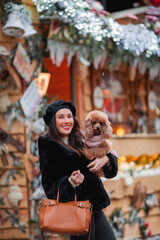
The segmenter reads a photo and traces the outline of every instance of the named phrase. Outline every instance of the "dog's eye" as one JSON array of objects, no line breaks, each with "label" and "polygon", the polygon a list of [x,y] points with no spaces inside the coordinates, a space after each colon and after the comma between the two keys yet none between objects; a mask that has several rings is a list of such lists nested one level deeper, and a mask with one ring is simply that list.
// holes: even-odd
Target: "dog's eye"
[{"label": "dog's eye", "polygon": [[100,125],[103,125],[103,122],[100,122]]},{"label": "dog's eye", "polygon": [[94,124],[96,124],[96,121],[91,122]]}]

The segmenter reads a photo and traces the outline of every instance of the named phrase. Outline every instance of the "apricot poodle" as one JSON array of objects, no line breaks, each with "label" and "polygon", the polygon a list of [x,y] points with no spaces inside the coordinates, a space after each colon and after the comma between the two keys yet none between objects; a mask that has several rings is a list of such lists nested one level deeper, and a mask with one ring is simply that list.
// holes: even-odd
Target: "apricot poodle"
[{"label": "apricot poodle", "polygon": [[108,121],[108,116],[103,112],[98,110],[94,110],[89,113],[84,121],[84,132],[85,136],[84,145],[84,153],[88,159],[99,158],[100,158],[106,155],[111,149],[112,145],[110,141],[107,139],[111,138],[112,134],[112,129],[109,119]]}]

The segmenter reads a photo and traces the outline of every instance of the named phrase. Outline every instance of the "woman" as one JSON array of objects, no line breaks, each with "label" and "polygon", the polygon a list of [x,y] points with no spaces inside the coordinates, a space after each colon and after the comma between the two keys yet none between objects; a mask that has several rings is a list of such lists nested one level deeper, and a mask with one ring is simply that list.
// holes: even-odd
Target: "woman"
[{"label": "woman", "polygon": [[[42,184],[47,197],[52,200],[57,194],[57,190],[59,189],[60,199],[61,202],[73,201],[76,190],[78,200],[89,200],[93,206],[93,211],[91,227],[91,240],[115,240],[115,237],[107,219],[102,210],[110,204],[110,201],[101,181],[95,173],[101,169],[102,169],[106,178],[111,178],[117,175],[117,157],[110,153],[106,156],[100,159],[96,159],[89,164],[89,160],[83,155],[83,143],[82,145],[83,136],[80,130],[79,124],[75,117],[76,115],[76,111],[75,107],[71,102],[67,102],[63,100],[59,100],[50,104],[47,109],[44,118],[45,123],[49,126],[48,133],[44,136],[39,137],[38,141],[40,161],[40,167],[42,175]],[[88,235],[84,236],[71,236],[70,240],[88,240]]]}]

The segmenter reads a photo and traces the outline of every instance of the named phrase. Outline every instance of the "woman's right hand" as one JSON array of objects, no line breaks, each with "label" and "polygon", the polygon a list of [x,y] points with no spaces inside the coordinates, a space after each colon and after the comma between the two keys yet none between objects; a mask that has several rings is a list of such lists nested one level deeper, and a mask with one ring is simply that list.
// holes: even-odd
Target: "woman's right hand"
[{"label": "woman's right hand", "polygon": [[85,175],[81,174],[80,170],[76,170],[78,171],[74,171],[71,175],[70,178],[72,182],[76,185],[81,184],[84,180],[84,176]]}]

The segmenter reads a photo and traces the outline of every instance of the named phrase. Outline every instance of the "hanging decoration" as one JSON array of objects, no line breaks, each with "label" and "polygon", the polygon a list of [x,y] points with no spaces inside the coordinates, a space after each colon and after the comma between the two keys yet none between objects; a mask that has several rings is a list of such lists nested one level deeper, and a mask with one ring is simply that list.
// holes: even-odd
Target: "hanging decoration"
[{"label": "hanging decoration", "polygon": [[44,97],[46,95],[49,84],[50,79],[51,75],[50,73],[41,73],[43,72],[39,73],[38,77],[35,79],[37,87],[38,87],[38,90],[40,97]]},{"label": "hanging decoration", "polygon": [[149,211],[150,209],[154,207],[156,198],[156,195],[154,194],[147,194],[145,199],[144,202],[144,210],[147,217],[149,213]]},{"label": "hanging decoration", "polygon": [[19,73],[25,80],[28,84],[29,83],[33,74],[33,71],[31,62],[29,57],[26,51],[20,42],[17,47],[15,55],[13,61],[13,65]]},{"label": "hanging decoration", "polygon": [[140,218],[138,219],[139,227],[140,231],[143,238],[144,239],[146,239],[151,236],[152,232],[150,228],[149,230],[149,224],[144,218]]},{"label": "hanging decoration", "polygon": [[143,186],[139,180],[135,185],[133,190],[134,194],[131,201],[129,216],[130,216],[129,221],[130,225],[132,226],[135,221],[137,222],[138,220],[138,213],[142,207],[143,204],[146,197],[147,190],[146,186]]},{"label": "hanging decoration", "polygon": [[22,23],[19,14],[20,16],[20,13],[21,5],[19,5],[15,4],[15,5],[11,3],[7,3],[5,6],[5,10],[7,15],[8,13],[8,18],[6,24],[2,27],[2,31],[5,35],[13,37],[20,37],[24,34],[25,30]]},{"label": "hanging decoration", "polygon": [[16,102],[8,107],[7,112],[6,110],[3,114],[4,119],[8,122],[8,130],[9,132],[12,126],[12,123],[16,120],[21,121],[22,115],[22,111],[20,107],[20,105],[18,101],[16,101]]},{"label": "hanging decoration", "polygon": [[39,118],[38,120],[34,121],[31,129],[34,133],[40,135],[38,134],[42,134],[45,130],[45,124],[43,118]]},{"label": "hanging decoration", "polygon": [[12,2],[7,2],[4,6],[6,22],[2,29],[3,34],[4,34],[11,37],[27,37],[29,36],[37,33],[37,31],[33,29],[32,24],[32,22],[30,16],[30,12],[26,9],[24,5],[13,4]]},{"label": "hanging decoration", "polygon": [[8,161],[7,157],[8,151],[8,147],[5,143],[1,142],[1,138],[0,140],[0,157],[2,160],[3,167],[4,166],[8,165]]},{"label": "hanging decoration", "polygon": [[112,213],[112,214],[109,219],[111,225],[115,234],[117,240],[118,239],[123,237],[124,229],[124,225],[125,225],[127,221],[125,217],[124,219],[124,214],[122,212],[121,208],[117,209],[117,207]]},{"label": "hanging decoration", "polygon": [[21,98],[20,101],[21,106],[26,117],[30,117],[34,112],[38,104],[40,103],[41,99],[40,95],[39,94],[37,86],[34,79],[33,81],[32,79],[32,81],[27,89]]},{"label": "hanging decoration", "polygon": [[[8,70],[6,69],[6,65],[4,69],[4,67],[1,68],[0,66],[0,90],[6,90],[10,88],[14,90],[15,90],[16,86],[16,83],[15,85],[14,81],[10,75]],[[3,63],[1,59],[0,58],[1,63]]]},{"label": "hanging decoration", "polygon": [[151,4],[156,7],[159,7],[160,5],[160,0],[150,0]]},{"label": "hanging decoration", "polygon": [[[148,60],[152,66],[160,55],[159,49],[158,40],[155,34],[147,29],[144,24],[132,25],[134,24],[121,25],[117,22],[107,16],[107,12],[100,8],[94,9],[93,8],[94,1],[70,0],[64,1],[62,6],[61,1],[53,0],[52,2],[49,0],[44,1],[40,0],[34,0],[38,11],[42,13],[41,18],[47,19],[52,19],[51,28],[49,34],[48,47],[53,63],[60,65],[66,53],[71,56],[76,53],[79,59],[82,57],[84,59],[94,63],[94,64],[97,69],[102,59],[102,56],[106,50],[109,58],[113,58],[113,53],[116,57],[116,63],[118,59],[125,60],[132,58],[140,58],[148,64]],[[99,59],[98,64],[94,61],[98,58]]]},{"label": "hanging decoration", "polygon": [[9,105],[10,107],[11,104],[10,99],[7,93],[3,92],[4,93],[0,93],[0,112],[3,113],[6,111],[7,111]]},{"label": "hanging decoration", "polygon": [[155,34],[160,35],[160,19],[158,17],[154,16],[147,15],[146,17],[145,15],[145,24],[148,29],[154,31]]},{"label": "hanging decoration", "polygon": [[22,200],[23,196],[23,195],[20,188],[16,183],[15,185],[9,186],[9,190],[8,197],[9,202],[13,208],[17,211],[21,200]]},{"label": "hanging decoration", "polygon": [[145,155],[135,156],[125,156],[119,157],[118,162],[119,171],[118,172],[118,177],[121,179],[123,179],[125,187],[126,186],[131,186],[135,181],[135,177],[139,177],[150,176],[160,175],[160,154],[155,154],[152,156]]},{"label": "hanging decoration", "polygon": [[[160,154],[156,153],[154,155],[150,156],[151,155],[147,155],[143,154],[145,155],[135,156],[127,156],[123,157],[125,156],[119,158],[118,160],[120,165],[122,164],[120,163],[125,163],[123,162],[130,164],[128,163],[133,163],[134,165],[135,170],[137,168],[135,167],[142,166],[143,170],[147,164],[147,169],[152,168],[160,167]],[[123,165],[122,168],[120,169],[123,169]]]},{"label": "hanging decoration", "polygon": [[26,224],[23,224],[21,220],[19,215],[18,214],[14,214],[10,211],[6,209],[5,210],[5,211],[9,217],[10,221],[12,225],[13,226],[17,226],[19,230],[20,229],[24,234],[26,232],[25,225]]},{"label": "hanging decoration", "polygon": [[23,153],[27,152],[26,151],[25,145],[24,147],[23,145],[20,141],[16,140],[13,136],[6,132],[4,129],[0,128],[0,141],[4,142],[5,144],[6,142],[9,143],[15,147],[19,152]]}]

